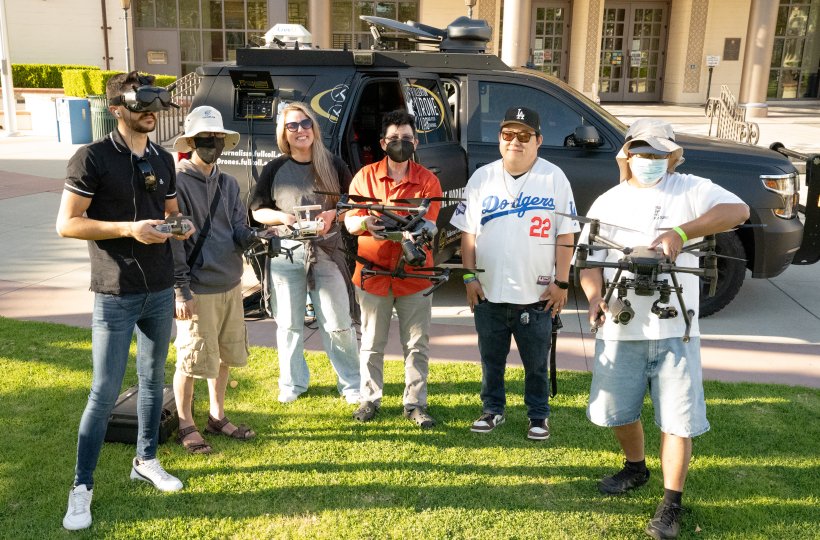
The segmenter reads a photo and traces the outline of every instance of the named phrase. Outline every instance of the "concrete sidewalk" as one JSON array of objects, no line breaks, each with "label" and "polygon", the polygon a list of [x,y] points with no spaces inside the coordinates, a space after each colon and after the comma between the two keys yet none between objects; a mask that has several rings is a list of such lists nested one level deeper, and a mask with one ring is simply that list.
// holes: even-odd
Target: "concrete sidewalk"
[{"label": "concrete sidewalk", "polygon": [[[61,194],[66,163],[79,146],[56,142],[53,138],[25,134],[19,137],[4,137],[0,130],[0,267],[0,316],[54,322],[87,327],[91,321],[92,293],[88,292],[89,266],[86,244],[82,241],[59,239],[54,230],[54,222]],[[816,266],[791,266],[784,274],[768,281],[747,279],[737,299],[720,313],[701,321],[704,374],[707,379],[734,381],[758,381],[820,387],[820,273]],[[431,331],[431,358],[435,361],[478,361],[477,343],[471,314],[465,304],[462,285],[453,281],[435,293],[433,325]],[[820,105],[794,108],[773,107],[768,118],[759,119],[762,147],[776,140],[805,153],[820,152]],[[560,369],[588,370],[595,344],[585,322],[586,303],[581,292],[570,291],[570,302],[562,315],[565,328],[559,337],[558,360]],[[628,124],[641,115],[667,119],[680,132],[706,135],[709,126],[701,108],[652,105],[619,105],[606,107]],[[275,327],[272,320],[248,322],[252,345],[275,346]],[[401,358],[397,326],[393,325],[387,353],[389,357]],[[314,330],[306,330],[306,349],[322,350],[321,339]],[[520,363],[515,350],[511,356],[512,363]]]}]

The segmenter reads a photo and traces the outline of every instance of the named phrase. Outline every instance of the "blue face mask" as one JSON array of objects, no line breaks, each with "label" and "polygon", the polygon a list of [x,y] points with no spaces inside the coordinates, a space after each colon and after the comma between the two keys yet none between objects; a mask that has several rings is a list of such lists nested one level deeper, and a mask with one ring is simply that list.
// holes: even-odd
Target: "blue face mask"
[{"label": "blue face mask", "polygon": [[630,169],[632,173],[632,177],[644,186],[652,185],[662,177],[666,171],[668,166],[668,159],[660,159],[656,160],[652,159],[642,158],[638,156],[631,156],[629,163]]}]

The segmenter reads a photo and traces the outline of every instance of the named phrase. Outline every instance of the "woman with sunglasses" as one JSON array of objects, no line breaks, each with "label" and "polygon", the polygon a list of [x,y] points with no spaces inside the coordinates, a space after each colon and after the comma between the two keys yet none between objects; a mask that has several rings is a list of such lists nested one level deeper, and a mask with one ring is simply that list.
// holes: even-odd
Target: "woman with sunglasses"
[{"label": "woman with sunglasses", "polygon": [[282,154],[264,167],[255,188],[250,206],[254,219],[264,224],[290,226],[298,222],[293,207],[308,205],[320,205],[322,210],[316,219],[320,228],[318,240],[302,242],[283,240],[283,247],[300,247],[293,252],[293,261],[283,256],[272,258],[269,263],[271,296],[274,300],[280,370],[279,381],[279,402],[286,403],[294,401],[309,388],[309,371],[304,354],[303,336],[306,294],[310,297],[315,310],[324,347],[338,376],[337,388],[349,404],[358,403],[360,382],[357,341],[351,315],[353,309],[350,276],[343,253],[339,249],[342,241],[335,208],[336,198],[315,192],[336,193],[347,192],[352,177],[345,163],[326,150],[315,115],[304,103],[290,103],[282,111],[277,126],[277,143]]}]

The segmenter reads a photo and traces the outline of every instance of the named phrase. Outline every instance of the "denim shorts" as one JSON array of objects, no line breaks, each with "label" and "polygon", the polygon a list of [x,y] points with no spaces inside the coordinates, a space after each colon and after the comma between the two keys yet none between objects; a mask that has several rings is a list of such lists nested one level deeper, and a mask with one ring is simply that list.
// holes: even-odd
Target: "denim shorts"
[{"label": "denim shorts", "polygon": [[615,427],[629,424],[639,420],[644,399],[648,387],[655,412],[655,421],[663,433],[690,438],[706,432],[710,428],[706,416],[700,357],[699,337],[693,337],[689,343],[684,343],[681,338],[636,341],[596,340],[595,360],[587,416],[595,424],[606,427]]}]

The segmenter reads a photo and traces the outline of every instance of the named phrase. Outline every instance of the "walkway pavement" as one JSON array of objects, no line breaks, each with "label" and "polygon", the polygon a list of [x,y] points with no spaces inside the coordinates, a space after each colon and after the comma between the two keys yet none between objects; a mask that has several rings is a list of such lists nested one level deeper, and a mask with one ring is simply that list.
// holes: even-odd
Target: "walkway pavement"
[{"label": "walkway pavement", "polygon": [[[90,327],[92,295],[88,290],[90,268],[85,242],[58,238],[54,230],[54,220],[58,209],[66,163],[78,146],[26,133],[18,137],[5,137],[0,133],[0,316]],[[707,379],[730,381],[762,381],[820,388],[820,273],[816,266],[792,266],[780,276],[767,280],[747,279],[737,299],[720,313],[701,321],[704,374]],[[447,284],[435,294],[433,323],[431,331],[431,353],[433,361],[478,361],[478,352],[472,317],[464,301],[463,286],[456,282]],[[800,151],[820,153],[820,105],[773,107],[768,118],[759,119],[762,147],[778,141]],[[589,370],[594,343],[585,322],[586,303],[581,292],[570,291],[570,302],[562,316],[565,327],[558,340],[558,360],[560,369]],[[628,124],[641,115],[666,119],[680,132],[706,135],[709,125],[700,107],[648,105],[615,105],[606,107]],[[269,320],[248,322],[252,345],[275,346],[275,324]],[[388,357],[402,357],[395,324],[388,344]],[[321,340],[315,331],[306,331],[306,347],[310,350],[322,350]],[[510,362],[521,364],[514,350]]]}]

